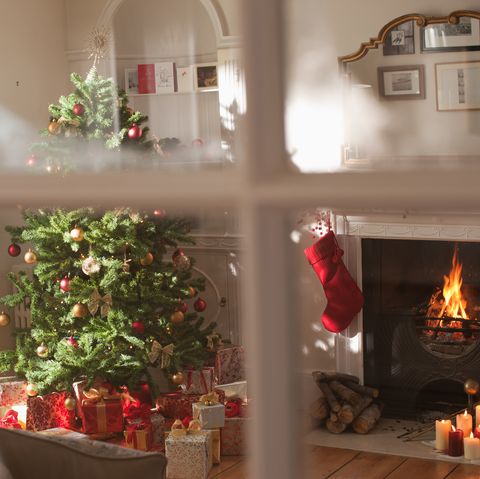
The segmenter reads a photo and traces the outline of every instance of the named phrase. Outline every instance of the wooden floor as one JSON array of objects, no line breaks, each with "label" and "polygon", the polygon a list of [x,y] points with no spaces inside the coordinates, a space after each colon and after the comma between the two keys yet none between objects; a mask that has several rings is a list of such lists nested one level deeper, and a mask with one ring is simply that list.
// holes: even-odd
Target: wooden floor
[{"label": "wooden floor", "polygon": [[[308,451],[305,463],[305,473],[303,477],[294,478],[296,479],[412,479],[480,479],[480,466],[458,464],[440,461],[435,461],[372,453],[315,446]],[[227,479],[244,479],[248,477],[245,459],[240,457],[223,457],[221,465],[214,466],[208,478]]]}]

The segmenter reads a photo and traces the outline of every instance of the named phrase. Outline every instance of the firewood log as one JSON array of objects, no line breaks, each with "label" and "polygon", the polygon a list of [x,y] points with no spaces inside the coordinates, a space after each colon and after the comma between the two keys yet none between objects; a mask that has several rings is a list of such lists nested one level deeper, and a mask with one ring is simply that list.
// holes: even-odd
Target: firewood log
[{"label": "firewood log", "polygon": [[331,422],[337,422],[338,420],[338,415],[336,413],[332,412],[331,413],[329,418]]},{"label": "firewood log", "polygon": [[337,396],[353,406],[361,403],[363,396],[354,391],[348,387],[337,381],[332,381],[328,384],[332,390]]},{"label": "firewood log", "polygon": [[337,412],[341,409],[341,405],[338,401],[336,397],[329,386],[326,382],[325,382],[318,383],[319,386],[330,407],[333,412]]},{"label": "firewood log", "polygon": [[308,411],[311,417],[315,419],[320,420],[327,418],[330,412],[330,409],[327,401],[325,397],[321,396],[309,406],[309,410]]},{"label": "firewood log", "polygon": [[351,389],[359,394],[366,396],[370,396],[376,399],[379,395],[379,390],[371,387],[365,386],[351,382],[346,382],[345,385]]},{"label": "firewood log", "polygon": [[359,404],[353,406],[349,404],[344,404],[338,414],[339,421],[345,424],[349,424],[353,422],[358,415],[367,407],[372,403],[373,399],[367,396],[364,396]]},{"label": "firewood log", "polygon": [[345,382],[349,381],[355,383],[359,383],[359,378],[355,376],[348,374],[343,373],[331,372],[316,371],[311,373],[318,386],[322,382],[336,381]]},{"label": "firewood log", "polygon": [[339,434],[345,431],[347,425],[339,421],[335,422],[333,422],[329,419],[327,419],[326,423],[326,427],[328,431],[335,434]]},{"label": "firewood log", "polygon": [[381,415],[381,408],[376,404],[372,404],[363,410],[360,414],[353,422],[352,426],[355,432],[361,434],[365,434],[369,432],[375,425],[378,421]]}]

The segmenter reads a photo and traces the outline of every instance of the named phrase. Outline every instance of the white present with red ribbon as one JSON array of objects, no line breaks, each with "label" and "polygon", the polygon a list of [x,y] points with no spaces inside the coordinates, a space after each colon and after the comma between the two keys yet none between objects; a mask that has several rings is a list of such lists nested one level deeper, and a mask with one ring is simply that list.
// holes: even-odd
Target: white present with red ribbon
[{"label": "white present with red ribbon", "polygon": [[185,381],[182,387],[185,394],[193,395],[194,394],[207,394],[214,389],[216,384],[215,379],[215,367],[205,367],[201,370],[188,369],[184,371]]}]

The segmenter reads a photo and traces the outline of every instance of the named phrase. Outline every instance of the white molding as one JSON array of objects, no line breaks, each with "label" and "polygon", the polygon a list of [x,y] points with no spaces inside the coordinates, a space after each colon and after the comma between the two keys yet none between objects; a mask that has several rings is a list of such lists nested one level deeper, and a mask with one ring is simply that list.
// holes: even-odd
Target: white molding
[{"label": "white molding", "polygon": [[[227,27],[224,22],[222,22],[219,12],[220,7],[217,7],[212,0],[199,0],[205,9],[212,23],[216,38],[217,48],[229,48],[241,45],[240,44],[240,37],[228,35]],[[104,7],[97,21],[97,26],[100,27],[106,25],[110,25],[117,10],[120,7],[124,0],[109,0]]]},{"label": "white molding", "polygon": [[235,235],[216,235],[192,234],[195,241],[195,245],[189,245],[188,248],[191,249],[231,249],[240,250],[241,248],[242,237]]}]

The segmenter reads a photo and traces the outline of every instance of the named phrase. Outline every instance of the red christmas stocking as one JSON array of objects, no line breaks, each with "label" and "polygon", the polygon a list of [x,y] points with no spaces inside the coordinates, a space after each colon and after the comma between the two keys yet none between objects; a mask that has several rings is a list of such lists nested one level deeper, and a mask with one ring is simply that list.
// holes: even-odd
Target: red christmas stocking
[{"label": "red christmas stocking", "polygon": [[343,250],[340,249],[333,231],[329,231],[326,235],[322,237],[313,245],[305,250],[304,253],[314,270],[323,285],[327,301],[327,305],[322,316],[322,323],[327,330],[337,333],[347,328],[357,313],[361,310],[364,301],[362,293],[346,268],[342,260]]}]

